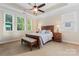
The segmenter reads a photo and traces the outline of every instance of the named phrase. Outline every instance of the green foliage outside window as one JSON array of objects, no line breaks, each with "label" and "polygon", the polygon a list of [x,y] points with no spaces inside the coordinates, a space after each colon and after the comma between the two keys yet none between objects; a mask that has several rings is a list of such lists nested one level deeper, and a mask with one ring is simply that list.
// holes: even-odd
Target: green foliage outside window
[{"label": "green foliage outside window", "polygon": [[31,20],[28,20],[28,31],[31,31],[32,29],[32,24]]},{"label": "green foliage outside window", "polygon": [[24,30],[24,18],[22,17],[17,17],[17,30]]}]

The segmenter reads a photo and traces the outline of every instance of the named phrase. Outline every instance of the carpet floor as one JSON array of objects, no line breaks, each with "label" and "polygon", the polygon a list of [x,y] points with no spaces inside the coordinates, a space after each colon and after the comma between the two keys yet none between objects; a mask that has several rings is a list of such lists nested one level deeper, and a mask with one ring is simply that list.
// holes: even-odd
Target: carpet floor
[{"label": "carpet floor", "polygon": [[12,42],[4,44],[0,44],[0,56],[79,56],[79,45],[76,45],[67,43],[63,43],[53,42],[54,41],[49,42],[43,46],[44,47],[39,49],[34,47],[32,51],[30,51],[29,47],[25,44],[23,45],[22,46],[20,41],[14,41],[16,42]]}]

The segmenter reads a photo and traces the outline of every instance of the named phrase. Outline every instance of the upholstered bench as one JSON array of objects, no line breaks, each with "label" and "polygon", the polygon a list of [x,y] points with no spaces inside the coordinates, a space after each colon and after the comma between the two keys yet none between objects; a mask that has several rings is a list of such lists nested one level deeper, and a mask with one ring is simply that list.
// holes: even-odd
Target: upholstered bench
[{"label": "upholstered bench", "polygon": [[27,37],[23,37],[21,40],[21,44],[23,44],[23,42],[26,42],[30,47],[32,51],[32,46],[35,45],[37,46],[37,40],[32,38]]}]

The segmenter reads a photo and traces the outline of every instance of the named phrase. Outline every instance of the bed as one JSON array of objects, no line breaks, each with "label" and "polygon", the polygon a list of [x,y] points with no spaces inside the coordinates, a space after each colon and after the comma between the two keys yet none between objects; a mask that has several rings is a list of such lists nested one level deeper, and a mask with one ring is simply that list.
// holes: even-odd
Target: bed
[{"label": "bed", "polygon": [[[54,26],[53,25],[49,25],[47,26],[43,26],[41,27],[42,31],[41,33],[28,33],[27,32],[26,37],[30,37],[31,38],[37,39],[38,45],[39,47],[43,47],[44,44],[52,40],[53,38]],[[44,32],[44,33],[43,34],[43,32]]]}]

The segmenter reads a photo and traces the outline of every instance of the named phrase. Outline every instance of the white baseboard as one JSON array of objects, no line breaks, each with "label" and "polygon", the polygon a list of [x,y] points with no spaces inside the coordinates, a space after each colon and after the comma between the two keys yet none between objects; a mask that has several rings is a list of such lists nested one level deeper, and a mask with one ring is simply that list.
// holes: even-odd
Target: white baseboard
[{"label": "white baseboard", "polygon": [[19,40],[21,39],[15,39],[13,40],[1,41],[0,44],[3,44],[15,41]]},{"label": "white baseboard", "polygon": [[79,42],[68,41],[64,40],[62,41],[64,42],[74,44],[79,45]]},{"label": "white baseboard", "polygon": [[3,44],[7,43],[19,40],[22,40],[20,39],[24,36],[18,36],[20,37],[15,37],[10,39],[6,39],[0,40],[0,44]]}]

